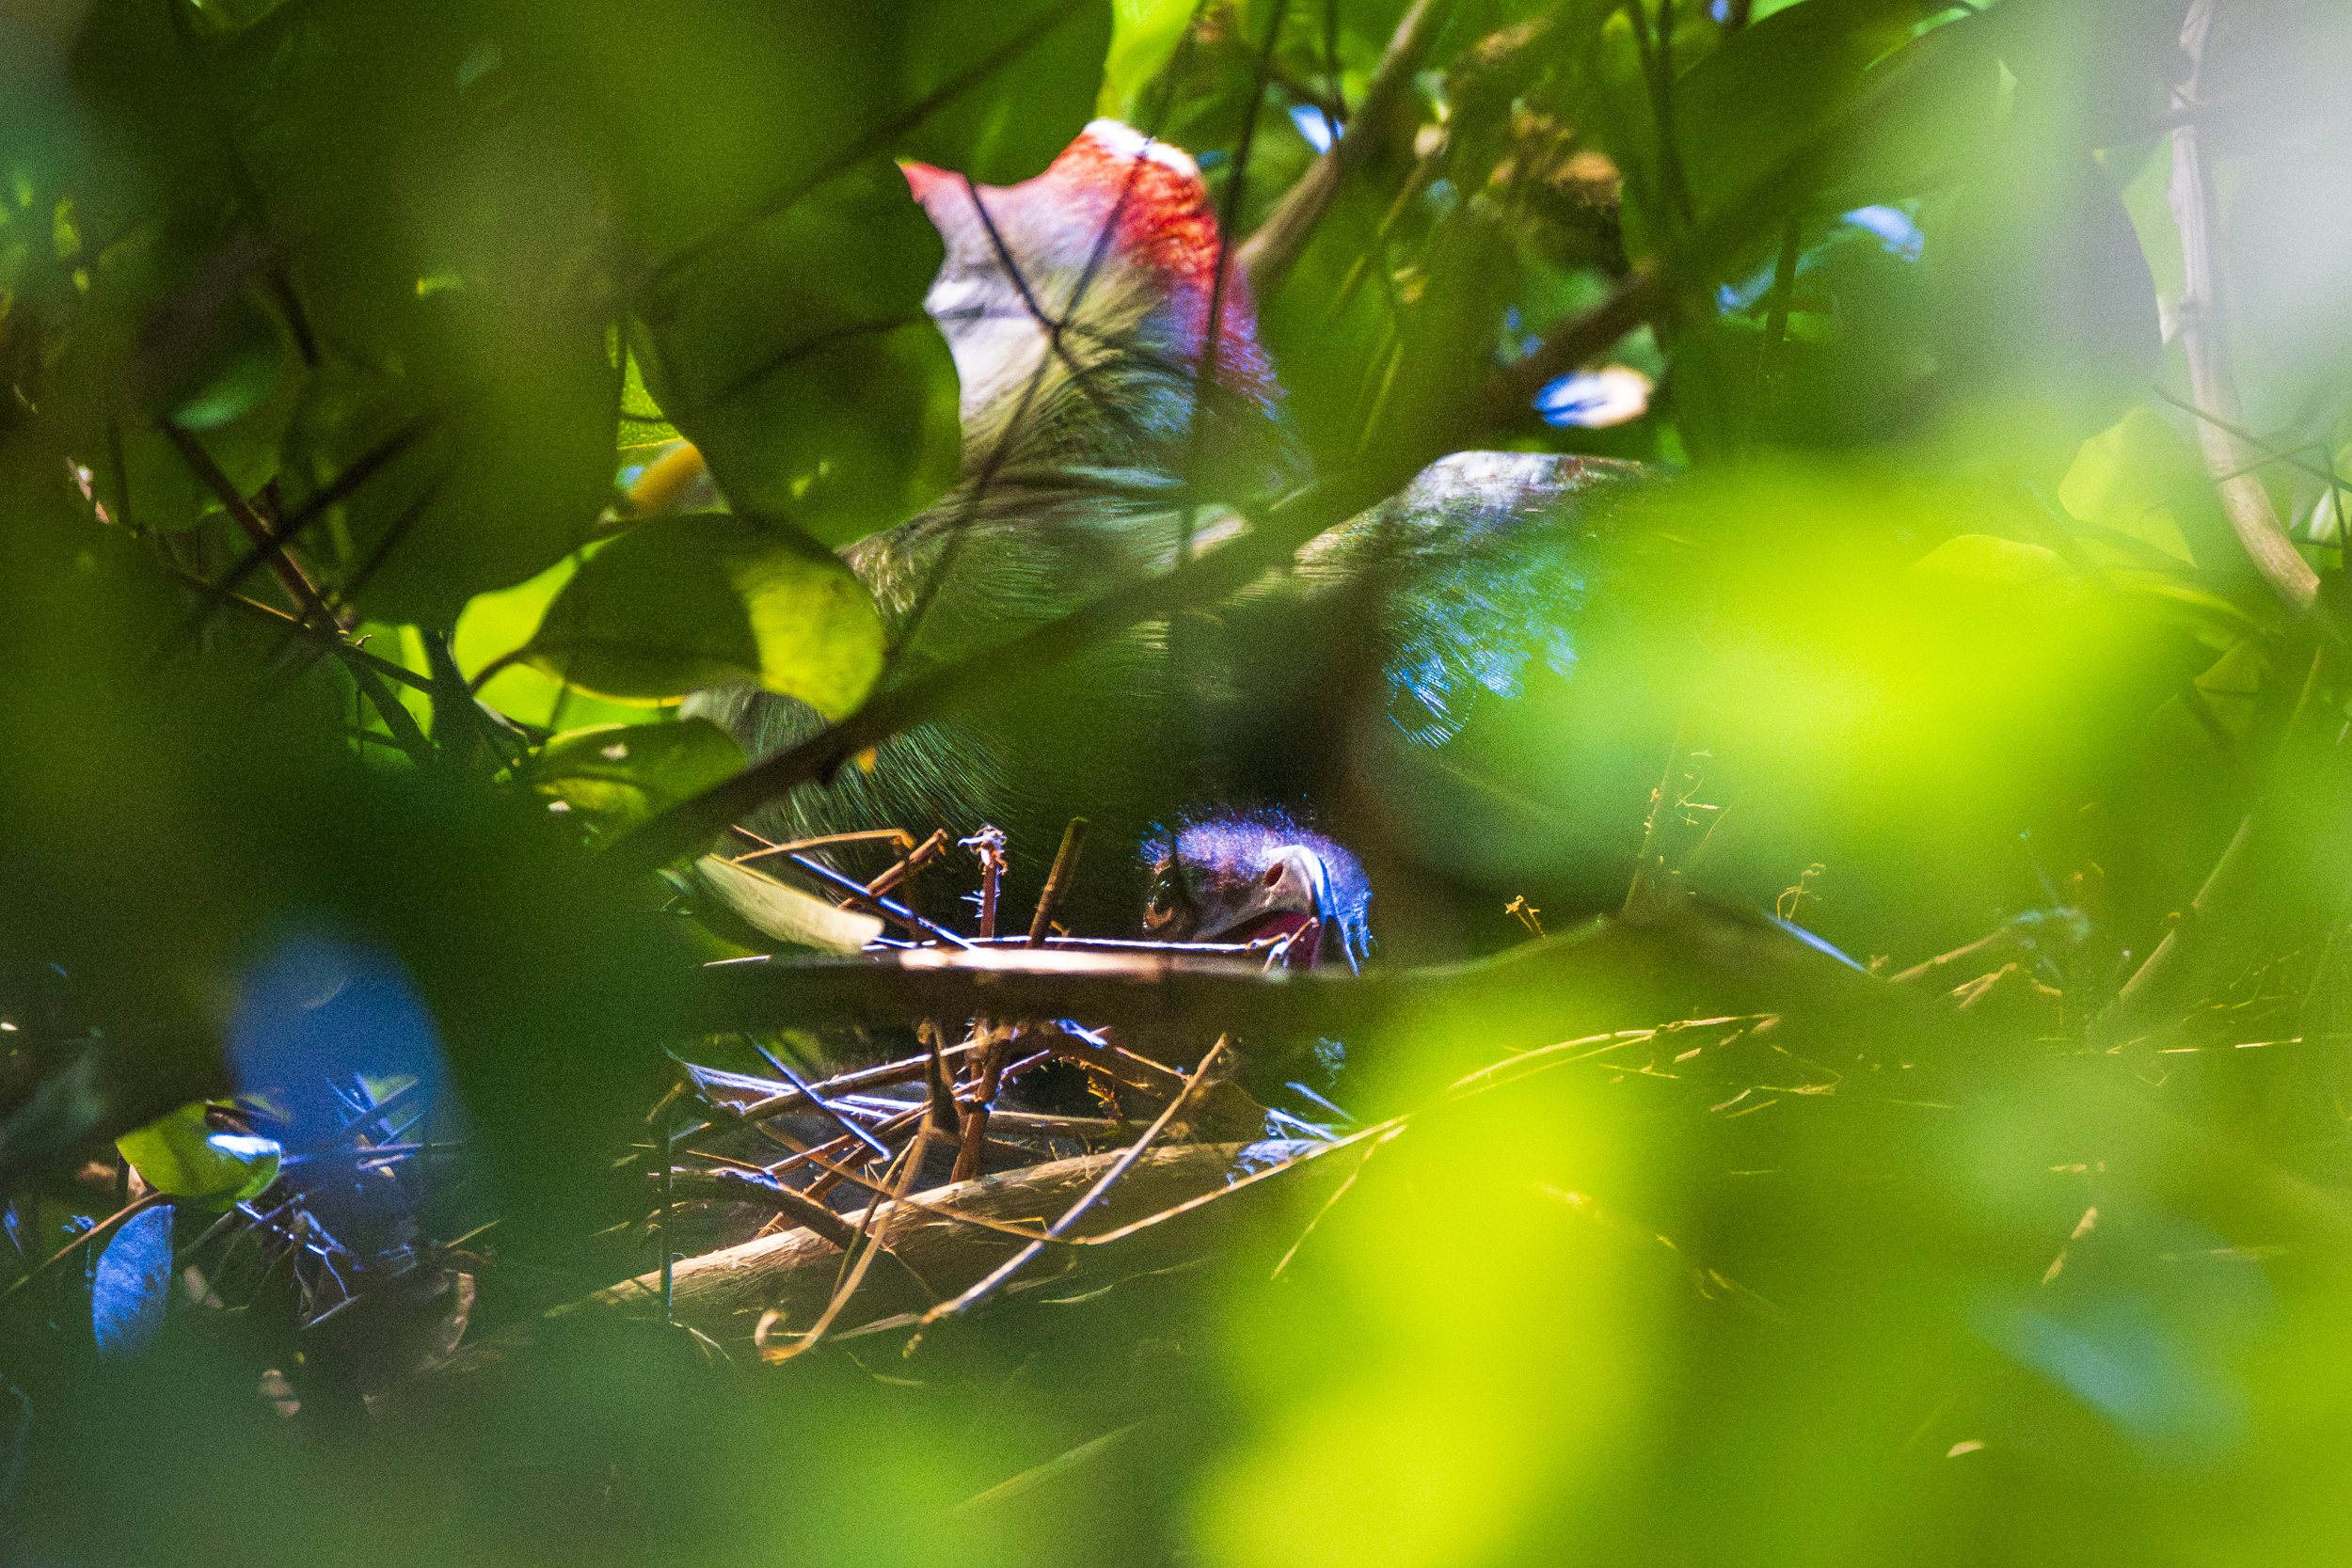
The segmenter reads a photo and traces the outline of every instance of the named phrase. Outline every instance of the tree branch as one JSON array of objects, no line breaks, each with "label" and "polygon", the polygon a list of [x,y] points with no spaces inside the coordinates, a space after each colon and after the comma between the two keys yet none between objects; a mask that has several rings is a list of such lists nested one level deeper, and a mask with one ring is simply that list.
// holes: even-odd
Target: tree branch
[{"label": "tree branch", "polygon": [[[2243,413],[2225,336],[2213,203],[2195,119],[2185,119],[2171,130],[2173,164],[2169,200],[2182,243],[2185,282],[2179,309],[2180,333],[2197,407],[2214,418],[2197,420],[2197,438],[2233,532],[2282,605],[2298,617],[2312,610],[2317,597],[2318,578],[2291,543],[2248,453],[2231,431]],[[2174,93],[2175,112],[2193,107],[2199,93],[2206,46],[2215,19],[2216,0],[2192,0],[2181,36],[2181,46],[2189,62],[2189,75]]]},{"label": "tree branch", "polygon": [[1387,150],[1400,128],[1407,127],[1412,78],[1453,11],[1452,0],[1417,0],[1401,20],[1370,82],[1363,103],[1344,132],[1297,181],[1236,253],[1236,263],[1254,297],[1262,302],[1279,288],[1345,182],[1366,163]]}]

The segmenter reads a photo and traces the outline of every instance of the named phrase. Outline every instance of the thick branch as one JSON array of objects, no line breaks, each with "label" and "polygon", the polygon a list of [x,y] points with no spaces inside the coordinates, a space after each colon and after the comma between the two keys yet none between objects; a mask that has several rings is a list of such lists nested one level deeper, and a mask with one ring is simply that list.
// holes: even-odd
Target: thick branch
[{"label": "thick branch", "polygon": [[1298,1038],[1363,1037],[1391,1019],[1446,1015],[1477,1020],[1481,1051],[1527,1048],[1620,1022],[1646,1022],[1696,1006],[1708,1011],[1804,1013],[1858,1023],[1927,1022],[1934,1014],[1924,999],[1863,975],[1760,920],[1682,897],[1634,920],[1609,918],[1474,962],[1350,974],[1260,968],[1232,959],[1021,949],[923,950],[856,958],[739,960],[707,968],[688,1027],[713,1032],[791,1023],[902,1022],[911,1018],[1073,1018],[1201,1040],[1231,1030],[1262,1048]]},{"label": "thick branch", "polygon": [[[2183,119],[2171,131],[2173,162],[2169,201],[2181,235],[2185,283],[2179,309],[2180,333],[2197,407],[2216,418],[2198,420],[2198,441],[2233,529],[2250,559],[2283,604],[2298,616],[2312,610],[2318,591],[2317,576],[2293,546],[2254,468],[2258,458],[2230,432],[2243,413],[2225,338],[2213,199],[2200,149],[2197,120]],[[2175,93],[2175,111],[2193,108],[2198,97],[2206,45],[2213,25],[2216,0],[2193,0],[2182,32],[2181,45],[2191,65],[2188,79]]]}]

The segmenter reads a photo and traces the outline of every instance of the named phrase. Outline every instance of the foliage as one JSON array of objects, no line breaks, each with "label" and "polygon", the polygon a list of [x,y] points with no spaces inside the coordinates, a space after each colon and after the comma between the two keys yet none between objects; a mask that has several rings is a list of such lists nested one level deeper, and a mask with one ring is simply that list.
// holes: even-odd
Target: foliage
[{"label": "foliage", "polygon": [[[2343,526],[2347,423],[2344,19],[2317,0],[1453,0],[690,1],[653,9],[607,0],[71,0],[0,17],[0,1093],[1,1555],[31,1560],[790,1560],[1017,1561],[2307,1560],[2342,1534],[2347,991]],[[641,1177],[670,1142],[669,1052],[759,1075],[802,1058],[833,966],[753,1017],[699,965],[788,927],[850,946],[867,920],[690,854],[652,877],[628,856],[744,772],[736,742],[675,705],[693,687],[751,682],[837,720],[903,700],[880,615],[834,549],[914,513],[959,479],[955,369],[921,304],[942,251],[893,158],[1007,183],[1034,175],[1099,111],[1191,150],[1235,237],[1264,231],[1339,132],[1336,197],[1257,307],[1317,489],[1246,499],[1260,520],[1384,495],[1444,452],[1481,448],[1639,459],[1647,477],[1593,505],[1572,655],[1502,673],[1440,749],[1386,724],[1350,733],[1344,776],[1381,805],[1375,917],[1396,982],[1348,1015],[1350,1163],[1327,1186],[1271,1187],[1253,1227],[1071,1296],[1038,1291],[906,1339],[846,1338],[778,1369],[718,1363],[682,1331],[572,1308],[592,1290],[659,1267]],[[299,1169],[335,1171],[311,1220],[408,1269],[385,1287],[270,1206]],[[688,439],[728,510],[659,506],[645,480]],[[1566,376],[1649,389],[1633,418],[1579,425]],[[260,1051],[305,1062],[315,1101],[243,1098]],[[1015,710],[1042,689],[1011,659],[962,690]],[[1872,974],[1790,958],[1786,929],[1724,910],[1766,911]],[[1394,123],[1362,113],[1410,40]],[[437,1378],[458,1337],[516,1349]],[[1516,942],[1623,911],[1592,944]],[[1326,993],[1268,984],[1265,1018]]]}]

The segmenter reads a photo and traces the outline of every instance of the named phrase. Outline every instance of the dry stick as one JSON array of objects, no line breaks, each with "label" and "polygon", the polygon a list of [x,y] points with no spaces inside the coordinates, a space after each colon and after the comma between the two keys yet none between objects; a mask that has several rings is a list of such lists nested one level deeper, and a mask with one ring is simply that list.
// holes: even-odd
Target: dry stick
[{"label": "dry stick", "polygon": [[[811,1101],[811,1097],[845,1094],[867,1088],[890,1086],[922,1078],[927,1067],[927,1056],[915,1055],[870,1068],[839,1074],[809,1086],[805,1092],[797,1089],[772,1095],[739,1107],[713,1107],[714,1118],[754,1122],[785,1113]],[[948,1050],[946,1055],[959,1056],[968,1053],[970,1046],[961,1044]],[[680,1135],[691,1135],[701,1129],[689,1129]]]},{"label": "dry stick", "polygon": [[913,837],[901,829],[870,830],[827,834],[778,843],[771,842],[748,829],[737,826],[733,831],[761,847],[754,850],[732,858],[729,863],[743,864],[765,858],[839,844],[889,840],[911,845]]},{"label": "dry stick", "polygon": [[982,873],[977,934],[981,941],[995,940],[997,909],[1002,879],[1005,869],[1005,834],[997,828],[984,825],[977,834],[961,841],[961,847],[970,847],[980,862]]},{"label": "dry stick", "polygon": [[762,1358],[773,1363],[788,1360],[815,1347],[855,1293],[864,1279],[876,1254],[885,1249],[886,1231],[902,1211],[912,1183],[925,1158],[931,1133],[926,1124],[910,1143],[897,1185],[891,1193],[892,1208],[876,1229],[874,1214],[880,1204],[880,1192],[861,1228],[868,1231],[867,1243],[816,1323],[789,1349],[773,1351],[762,1348]]},{"label": "dry stick", "polygon": [[1399,22],[1344,135],[1323,153],[1235,253],[1235,266],[1260,302],[1279,288],[1349,176],[1382,151],[1412,106],[1411,84],[1422,59],[1453,11],[1452,0],[1417,0]]},{"label": "dry stick", "polygon": [[675,1187],[675,1159],[674,1124],[665,1117],[660,1145],[661,1161],[659,1227],[660,1250],[660,1291],[664,1326],[674,1326],[674,1265],[675,1255],[672,1247],[673,1201]]},{"label": "dry stick", "polygon": [[[2242,818],[2231,841],[2182,918],[2164,938],[2093,1024],[2093,1038],[2124,1039],[2166,989],[2168,981],[2201,940],[2197,927],[2213,905],[2232,896],[2249,859],[2249,846],[2258,816],[2250,812]],[[2317,695],[2329,644],[2324,641],[2314,648],[2311,669],[2278,741],[2281,754],[2290,743]]]},{"label": "dry stick", "polygon": [[[1084,1244],[1084,1238],[1050,1238],[1034,1226],[1021,1225],[909,1196],[900,1200],[906,1209],[946,1221],[997,1232],[1024,1241],[1057,1241],[1065,1245]],[[856,1172],[821,1158],[818,1150],[808,1150],[801,1157],[826,1174],[824,1181],[794,1196],[813,1201],[809,1195],[844,1183],[887,1197],[891,1190]]]},{"label": "dry stick", "polygon": [[[989,1111],[1003,1081],[1002,1065],[1009,1045],[1010,1033],[1000,1033],[984,1015],[974,1019],[974,1036],[985,1041],[977,1071],[977,1101],[967,1117],[951,1177],[956,1180],[971,1180],[978,1174],[984,1155]],[[1001,830],[985,824],[975,835],[960,842],[976,852],[982,872],[978,925],[979,940],[986,942],[996,940],[997,911],[1005,864],[1005,836]]]},{"label": "dry stick", "polygon": [[975,1100],[964,1117],[959,1151],[951,1173],[951,1181],[974,1180],[980,1172],[993,1101],[1001,1090],[1003,1063],[1010,1043],[1011,1032],[993,1029],[984,1021],[976,1021],[976,1031],[985,1031],[986,1043],[981,1051],[976,1074]]},{"label": "dry stick", "polygon": [[[2194,119],[2183,120],[2171,130],[2173,164],[2169,201],[2182,242],[2184,284],[2179,309],[2180,336],[2197,404],[2221,420],[2239,421],[2241,406],[2224,332],[2213,203]],[[2246,456],[2225,428],[2212,421],[2199,420],[2198,439],[2229,520],[2243,547],[2280,600],[2297,616],[2312,610],[2319,580],[2289,539],[2260,480],[2246,470]],[[2216,0],[2191,0],[2179,40],[2190,66],[2187,80],[2174,90],[2174,109],[2188,108],[2197,103],[2208,39],[2215,22]]]},{"label": "dry stick", "polygon": [[1650,908],[1656,900],[1666,895],[1657,885],[1664,874],[1664,857],[1661,842],[1662,827],[1677,776],[1683,760],[1683,739],[1678,734],[1672,745],[1663,773],[1653,791],[1635,873],[1620,913],[1629,918]]},{"label": "dry stick", "polygon": [[[807,1151],[801,1159],[777,1162],[771,1172],[780,1172],[800,1163],[817,1165],[823,1174],[806,1189],[807,1196],[818,1199],[846,1180],[855,1185],[872,1188],[873,1184],[848,1167],[834,1164],[820,1153],[820,1149],[834,1147],[830,1144]],[[923,1119],[926,1106],[914,1106],[905,1113],[879,1125],[876,1132],[885,1134],[894,1133]],[[761,1132],[790,1148],[797,1147],[797,1141],[788,1134],[762,1126]]]},{"label": "dry stick", "polygon": [[903,858],[866,884],[866,891],[868,895],[878,897],[898,886],[945,851],[950,841],[946,830],[936,830],[930,837],[909,850]]},{"label": "dry stick", "polygon": [[927,1327],[943,1317],[964,1313],[1032,1260],[1044,1249],[1048,1239],[1057,1239],[1126,1174],[1180,1110],[1190,1102],[1230,1044],[1230,1036],[1220,1036],[1202,1058],[1181,1093],[1172,1099],[1135,1145],[1131,1146],[1046,1232],[1046,1238],[1033,1243],[950,1301],[932,1307],[920,1320],[919,1327]]},{"label": "dry stick", "polygon": [[1068,825],[1034,913],[1026,944],[1033,948],[1042,946],[1053,918],[1073,882],[1089,824],[1086,817],[1073,817]]},{"label": "dry stick", "polygon": [[926,1125],[930,1132],[945,1139],[959,1138],[959,1111],[945,1070],[940,1032],[936,1024],[926,1022],[921,1026],[920,1034],[928,1049],[925,1066],[928,1111]]},{"label": "dry stick", "polygon": [[2011,927],[2005,926],[1960,947],[1930,958],[1888,978],[1888,985],[1904,985],[1929,975],[1943,967],[1994,947],[2011,937]]},{"label": "dry stick", "polygon": [[895,900],[870,894],[863,884],[804,855],[795,854],[788,857],[798,868],[820,880],[846,897],[850,903],[864,905],[910,931],[953,948],[968,948],[971,944],[960,935],[923,917]]},{"label": "dry stick", "polygon": [[712,1173],[722,1195],[769,1205],[846,1253],[857,1243],[857,1232],[841,1215],[801,1192],[771,1178],[737,1171],[722,1170]]},{"label": "dry stick", "polygon": [[1399,1118],[1391,1132],[1369,1147],[1354,1167],[1326,1201],[1276,1264],[1270,1276],[1279,1278],[1287,1269],[1312,1232],[1354,1186],[1372,1158],[1389,1142],[1405,1131],[1406,1118]]},{"label": "dry stick", "polygon": [[878,1138],[847,1117],[827,1101],[818,1094],[787,1064],[754,1042],[755,1047],[785,1082],[801,1093],[808,1104],[825,1116],[851,1138],[866,1145],[879,1157],[887,1158],[892,1151]]}]

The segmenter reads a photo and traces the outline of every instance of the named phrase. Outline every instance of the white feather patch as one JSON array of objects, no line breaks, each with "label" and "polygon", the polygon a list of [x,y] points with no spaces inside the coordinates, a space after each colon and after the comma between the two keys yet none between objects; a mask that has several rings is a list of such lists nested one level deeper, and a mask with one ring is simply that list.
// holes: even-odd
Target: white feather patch
[{"label": "white feather patch", "polygon": [[1148,159],[1189,179],[1200,179],[1198,166],[1189,155],[1171,144],[1152,139],[1124,123],[1107,119],[1099,119],[1086,125],[1083,135],[1092,139],[1106,151],[1120,157]]}]

